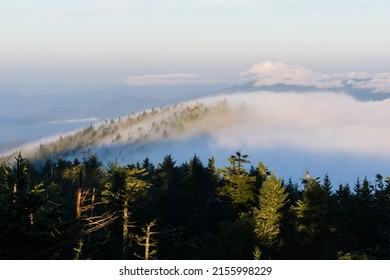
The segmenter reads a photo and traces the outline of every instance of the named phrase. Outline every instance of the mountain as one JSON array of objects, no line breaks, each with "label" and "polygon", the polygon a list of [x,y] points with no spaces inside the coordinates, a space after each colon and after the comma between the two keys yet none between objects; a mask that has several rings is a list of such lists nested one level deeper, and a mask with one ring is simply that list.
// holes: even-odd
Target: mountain
[{"label": "mountain", "polygon": [[91,123],[94,124],[109,118],[116,118],[131,113],[193,99],[203,94],[211,93],[227,86],[222,84],[212,84],[208,85],[176,86],[152,87],[139,87],[123,85],[118,85],[98,90],[83,92],[84,88],[72,88],[53,86],[0,86],[0,120],[1,142],[9,144],[16,142],[31,142],[54,134],[67,133],[81,128]]},{"label": "mountain", "polygon": [[[0,118],[0,122],[12,124],[12,133],[22,135],[27,131],[35,138],[19,148],[2,140],[3,161],[12,161],[14,156],[8,148],[19,151],[32,160],[63,157],[70,159],[81,158],[84,153],[96,153],[105,164],[116,161],[122,164],[134,163],[147,157],[154,162],[161,162],[165,155],[170,154],[180,163],[196,154],[204,161],[215,156],[217,165],[222,167],[227,164],[227,156],[240,150],[251,155],[252,164],[262,161],[286,179],[293,177],[297,182],[308,167],[313,175],[323,176],[328,171],[337,183],[345,183],[350,178],[372,176],[378,173],[386,174],[386,168],[390,164],[389,155],[390,147],[388,142],[382,139],[389,139],[388,129],[390,114],[390,100],[385,98],[370,102],[374,97],[369,91],[360,96],[355,93],[343,91],[281,84],[270,87],[257,87],[253,82],[204,93],[202,88],[193,89],[180,96],[180,88],[165,88],[165,93],[171,92],[172,100],[185,100],[181,102],[172,102],[168,97],[157,100],[158,88],[128,88],[124,86],[113,87],[111,99],[105,91],[78,96],[73,107],[65,102],[57,104],[46,112],[52,118]],[[45,140],[40,127],[47,132],[51,132]],[[66,112],[67,105],[78,113]],[[135,96],[128,96],[131,90]],[[153,101],[160,105],[153,106]]]},{"label": "mountain", "polygon": [[109,151],[111,158],[115,156],[112,151],[127,150],[130,154],[143,149],[156,143],[167,143],[173,140],[180,140],[187,139],[213,131],[229,127],[235,124],[240,118],[233,117],[237,114],[244,116],[243,112],[239,112],[242,108],[236,109],[232,109],[227,102],[222,101],[213,105],[207,106],[202,103],[196,103],[190,102],[161,107],[157,109],[145,110],[139,113],[129,115],[121,118],[108,120],[98,124],[93,125],[91,124],[83,129],[76,132],[58,136],[52,139],[21,147],[25,154],[33,160],[62,156],[77,157],[83,152],[91,150],[106,158]]},{"label": "mountain", "polygon": [[293,92],[297,93],[322,92],[328,91],[337,92],[341,94],[345,93],[361,101],[380,101],[390,98],[389,94],[378,93],[368,89],[355,88],[346,82],[342,88],[319,89],[313,86],[304,86],[281,84],[266,86],[256,86],[256,82],[252,82],[231,86],[224,84],[215,84],[182,86],[137,86],[117,85],[98,90],[96,89],[84,92],[85,88],[79,88],[61,87],[52,85],[44,86],[0,86],[0,129],[2,133],[1,142],[9,144],[20,142],[33,141],[56,134],[71,132],[87,125],[97,123],[106,119],[115,118],[148,109],[182,102],[201,97],[214,96],[259,91],[269,91],[277,93]]}]

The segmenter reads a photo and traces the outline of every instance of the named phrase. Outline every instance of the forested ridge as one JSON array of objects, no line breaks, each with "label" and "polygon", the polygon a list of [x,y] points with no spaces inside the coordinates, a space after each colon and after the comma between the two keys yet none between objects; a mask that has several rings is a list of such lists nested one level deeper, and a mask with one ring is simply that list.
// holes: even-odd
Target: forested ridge
[{"label": "forested ridge", "polygon": [[115,156],[119,157],[128,156],[143,150],[153,143],[171,139],[180,139],[210,132],[245,121],[244,117],[252,111],[242,106],[233,109],[226,100],[221,100],[215,104],[207,106],[201,102],[194,102],[175,104],[128,115],[117,119],[106,120],[100,124],[90,125],[75,132],[39,141],[6,151],[0,155],[0,161],[12,161],[14,157],[18,155],[19,151],[23,150],[25,156],[32,160],[56,159],[61,156],[67,158],[76,158],[87,149],[94,150],[94,153],[111,158],[115,158],[113,148],[118,147],[121,151]]},{"label": "forested ridge", "polygon": [[373,178],[357,178],[354,185],[343,184],[336,186],[332,184],[330,175],[326,174],[321,178],[312,177],[308,170],[300,182],[285,181],[269,170],[264,163],[252,163],[248,155],[238,152],[228,157],[229,165],[224,168],[216,168],[214,157],[203,163],[196,155],[184,164],[177,164],[172,155],[167,155],[161,163],[153,164],[147,158],[141,162],[124,166],[114,163],[104,166],[95,154],[85,154],[72,162],[63,158],[45,160],[40,164],[31,162],[20,154],[11,162],[1,162],[0,177],[0,259],[390,259],[390,178],[378,174]]}]

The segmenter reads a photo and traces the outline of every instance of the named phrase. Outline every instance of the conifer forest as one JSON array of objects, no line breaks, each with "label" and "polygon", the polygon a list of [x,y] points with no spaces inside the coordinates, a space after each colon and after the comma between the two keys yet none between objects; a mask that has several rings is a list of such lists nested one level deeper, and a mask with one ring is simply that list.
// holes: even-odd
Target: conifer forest
[{"label": "conifer forest", "polygon": [[308,170],[299,182],[280,178],[263,163],[250,162],[250,156],[239,151],[227,156],[229,164],[223,168],[216,168],[214,157],[203,163],[196,155],[183,164],[177,164],[173,155],[166,155],[162,162],[154,164],[148,158],[134,164],[122,165],[115,163],[104,165],[96,154],[84,154],[79,158],[71,161],[61,157],[39,161],[30,161],[20,153],[12,161],[0,163],[0,259],[25,259],[30,260],[71,259],[161,259],[249,259],[390,259],[390,178],[378,174],[373,178],[350,178],[356,183],[333,185],[329,173],[320,178],[312,176]]}]

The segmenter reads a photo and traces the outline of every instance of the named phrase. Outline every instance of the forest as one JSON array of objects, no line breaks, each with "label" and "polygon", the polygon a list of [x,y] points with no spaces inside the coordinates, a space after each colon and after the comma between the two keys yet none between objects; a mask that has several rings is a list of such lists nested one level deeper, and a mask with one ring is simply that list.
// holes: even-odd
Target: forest
[{"label": "forest", "polygon": [[177,164],[172,155],[166,155],[161,163],[154,164],[147,158],[142,161],[124,166],[113,162],[105,166],[96,154],[84,154],[72,161],[59,157],[55,160],[31,161],[19,154],[10,162],[2,162],[0,168],[0,259],[50,260],[55,259],[77,260],[84,259],[142,259],[146,260],[231,259],[301,259],[305,260],[328,259],[390,259],[390,178],[377,174],[372,181],[367,178],[356,178],[354,185],[342,184],[334,186],[328,173],[321,178],[312,177],[308,169],[299,182],[280,178],[263,163],[252,163],[249,156],[238,151],[228,157],[228,166],[221,168],[216,167],[214,157],[204,163],[195,155],[185,163]]}]

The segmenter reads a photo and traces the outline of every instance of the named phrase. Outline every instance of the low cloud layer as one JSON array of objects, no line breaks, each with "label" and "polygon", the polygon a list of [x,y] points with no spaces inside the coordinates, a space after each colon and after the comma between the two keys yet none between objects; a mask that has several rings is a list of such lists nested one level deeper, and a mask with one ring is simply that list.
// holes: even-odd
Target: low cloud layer
[{"label": "low cloud layer", "polygon": [[150,75],[130,76],[125,80],[125,84],[132,86],[156,86],[177,85],[184,85],[207,84],[213,82],[206,80],[199,76],[189,73],[175,73],[173,74],[160,74]]},{"label": "low cloud layer", "polygon": [[246,71],[240,74],[241,79],[246,81],[251,80],[255,81],[255,86],[268,86],[278,84],[282,84],[302,86],[313,86],[319,89],[334,88],[343,88],[346,86],[350,86],[357,89],[366,89],[378,93],[390,93],[390,73],[385,72],[381,73],[372,74],[364,72],[352,72],[329,74],[325,74],[314,71],[299,65],[290,65],[283,62],[275,62],[266,60],[256,64],[252,65],[252,67]]},{"label": "low cloud layer", "polygon": [[[217,147],[237,148],[241,147],[258,148],[270,150],[298,150],[317,154],[342,153],[386,157],[390,156],[390,99],[379,102],[361,102],[343,94],[331,92],[327,92],[300,94],[292,93],[255,92],[221,97],[228,101],[229,103],[247,107],[248,117],[238,125],[234,125],[212,133]],[[209,99],[204,102],[212,102],[213,99]]]},{"label": "low cloud layer", "polygon": [[56,125],[61,124],[78,123],[92,123],[98,121],[98,119],[94,117],[89,118],[73,119],[69,119],[53,121],[48,122],[48,124]]},{"label": "low cloud layer", "polygon": [[[129,125],[128,118],[123,118],[111,126],[110,121],[95,125],[99,130],[92,145],[103,153],[110,149],[114,149],[113,153],[102,154],[107,158],[107,154],[115,159],[115,146],[120,156],[130,156],[135,158],[140,151],[146,153],[164,143],[171,142],[169,150],[158,150],[160,154],[181,153],[180,142],[184,140],[189,143],[203,136],[202,153],[208,154],[223,150],[264,151],[290,154],[297,152],[308,157],[335,156],[351,156],[355,157],[366,156],[376,160],[388,160],[390,155],[390,99],[379,101],[362,102],[339,92],[321,90],[305,93],[260,91],[216,96],[190,101],[180,104],[162,108],[149,114],[140,113],[132,116],[133,124]],[[41,143],[48,143],[59,138],[57,136],[26,145],[21,148],[25,155],[38,149]],[[200,104],[207,106],[207,110],[193,110]]]}]

